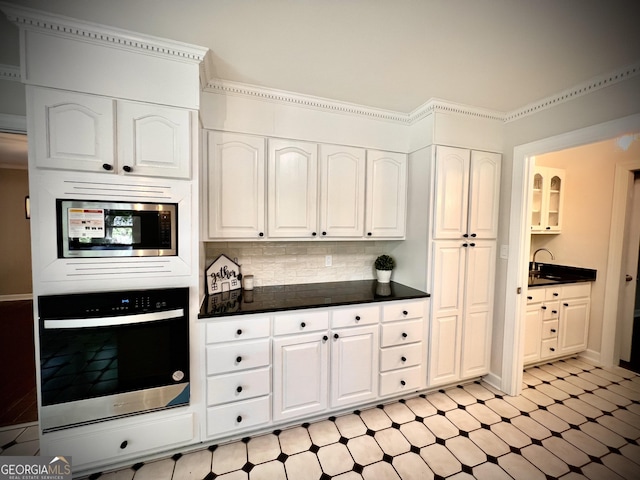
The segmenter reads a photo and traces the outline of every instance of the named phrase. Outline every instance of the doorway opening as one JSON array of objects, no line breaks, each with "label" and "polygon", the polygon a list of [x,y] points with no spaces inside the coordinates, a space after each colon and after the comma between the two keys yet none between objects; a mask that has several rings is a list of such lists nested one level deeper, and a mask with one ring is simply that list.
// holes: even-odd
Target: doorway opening
[{"label": "doorway opening", "polygon": [[620,346],[619,365],[640,374],[640,284],[638,280],[640,273],[640,171],[635,171],[627,207],[627,213],[625,225],[625,232],[623,265],[625,281],[621,286],[618,326],[620,332],[619,339]]}]

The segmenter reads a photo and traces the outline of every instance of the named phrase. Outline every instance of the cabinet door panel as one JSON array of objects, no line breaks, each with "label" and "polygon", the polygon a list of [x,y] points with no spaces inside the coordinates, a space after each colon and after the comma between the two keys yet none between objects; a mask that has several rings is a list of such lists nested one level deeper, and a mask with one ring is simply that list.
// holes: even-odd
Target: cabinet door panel
[{"label": "cabinet door panel", "polygon": [[103,169],[105,163],[113,168],[115,162],[114,151],[114,128],[113,101],[106,98],[32,87],[28,87],[29,108],[36,133],[30,136],[35,146],[35,163],[39,167],[101,172],[114,171]]},{"label": "cabinet door panel", "polygon": [[332,338],[331,355],[331,407],[343,406],[375,399],[377,395],[378,385],[378,329],[377,325],[335,331],[339,338]]},{"label": "cabinet door panel", "polygon": [[294,237],[313,238],[313,233],[317,234],[317,145],[312,143],[288,141],[270,138],[269,143],[268,176],[268,232],[270,237]]},{"label": "cabinet door panel", "polygon": [[405,154],[368,150],[367,154],[366,231],[367,238],[400,238],[405,236],[407,190],[407,158]]},{"label": "cabinet door panel", "polygon": [[[130,175],[138,175],[174,178],[190,178],[191,138],[191,114],[189,110],[153,105],[140,104],[131,102],[118,101],[117,108],[118,157],[119,169]],[[127,171],[126,166],[132,170]]]},{"label": "cabinet door panel", "polygon": [[542,317],[541,304],[534,304],[527,307],[527,308],[524,320],[524,354],[523,358],[524,364],[531,363],[540,360]]},{"label": "cabinet door panel", "polygon": [[434,261],[433,270],[432,295],[433,309],[434,314],[438,315],[446,313],[461,315],[463,307],[464,274],[466,250],[461,246],[462,242],[458,240],[456,241],[435,241],[433,244],[434,253],[433,254]]},{"label": "cabinet door panel", "polygon": [[430,357],[428,366],[429,370],[428,386],[430,387],[451,382],[458,379],[459,371],[460,345],[460,339],[459,328],[461,321],[460,315],[456,314],[433,317],[431,321],[431,346],[429,352]]},{"label": "cabinet door panel", "polygon": [[470,151],[465,149],[437,146],[436,151],[435,174],[434,224],[434,239],[460,239],[467,231]]},{"label": "cabinet door panel", "polygon": [[494,153],[472,151],[470,171],[468,233],[479,238],[492,239],[497,237],[500,183],[500,171],[501,155]]},{"label": "cabinet door panel", "polygon": [[362,237],[364,226],[365,177],[366,157],[364,149],[326,145],[320,145],[320,228],[322,237]]},{"label": "cabinet door panel", "polygon": [[324,341],[322,334],[310,334],[274,339],[273,344],[274,349],[273,376],[273,388],[274,408],[273,417],[275,421],[307,415],[325,410],[327,406],[328,364],[328,342]]},{"label": "cabinet door panel", "polygon": [[264,233],[265,209],[265,173],[266,163],[264,138],[219,132],[208,132],[208,187],[207,192],[209,231],[210,238],[260,238],[260,233]]},{"label": "cabinet door panel", "polygon": [[465,309],[467,312],[472,313],[491,310],[493,305],[496,262],[496,243],[492,241],[476,241],[470,243],[466,250],[467,255]]},{"label": "cabinet door panel", "polygon": [[491,336],[492,311],[469,312],[465,315],[463,326],[463,337],[461,371],[461,378],[469,378],[486,374],[489,370]]},{"label": "cabinet door panel", "polygon": [[590,302],[588,298],[566,300],[561,307],[559,323],[559,349],[561,354],[577,352],[586,349],[587,345]]}]

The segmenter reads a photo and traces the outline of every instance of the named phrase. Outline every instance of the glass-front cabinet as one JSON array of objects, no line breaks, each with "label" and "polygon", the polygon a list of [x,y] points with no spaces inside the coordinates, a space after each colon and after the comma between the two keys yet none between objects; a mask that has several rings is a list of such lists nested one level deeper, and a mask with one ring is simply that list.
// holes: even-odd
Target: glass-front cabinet
[{"label": "glass-front cabinet", "polygon": [[565,185],[565,171],[561,169],[540,166],[536,166],[534,172],[533,183],[531,217],[531,233],[551,233],[555,234],[560,233],[561,229],[563,200]]}]

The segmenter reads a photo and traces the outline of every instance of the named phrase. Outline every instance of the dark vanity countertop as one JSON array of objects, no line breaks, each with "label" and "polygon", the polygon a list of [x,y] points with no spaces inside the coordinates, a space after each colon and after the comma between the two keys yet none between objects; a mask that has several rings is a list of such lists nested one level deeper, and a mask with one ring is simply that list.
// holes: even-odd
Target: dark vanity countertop
[{"label": "dark vanity countertop", "polygon": [[237,290],[206,296],[202,304],[198,317],[206,318],[259,313],[278,312],[290,310],[314,308],[399,300],[423,298],[430,297],[428,293],[394,282],[387,284],[380,284],[375,280],[362,280],[360,281],[350,281],[257,287],[251,291]]},{"label": "dark vanity countertop", "polygon": [[547,264],[539,263],[539,274],[534,276],[530,275],[528,285],[529,288],[536,287],[550,286],[552,285],[595,281],[597,274],[596,270],[584,268],[561,265]]}]

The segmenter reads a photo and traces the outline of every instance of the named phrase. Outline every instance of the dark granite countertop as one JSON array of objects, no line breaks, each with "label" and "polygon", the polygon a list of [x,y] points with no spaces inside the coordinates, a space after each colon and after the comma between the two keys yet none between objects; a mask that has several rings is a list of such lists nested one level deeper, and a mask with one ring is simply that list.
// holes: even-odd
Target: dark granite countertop
[{"label": "dark granite countertop", "polygon": [[430,297],[428,293],[394,282],[387,284],[380,284],[375,280],[364,280],[360,281],[350,281],[257,287],[251,291],[237,290],[206,296],[202,304],[198,317],[205,318],[258,313],[277,312],[291,310],[356,304],[421,298]]},{"label": "dark granite countertop", "polygon": [[[537,273],[534,275],[529,274],[528,287],[531,288],[561,284],[596,281],[597,270],[569,266],[561,265],[538,263]],[[530,270],[532,266],[530,263]]]}]

